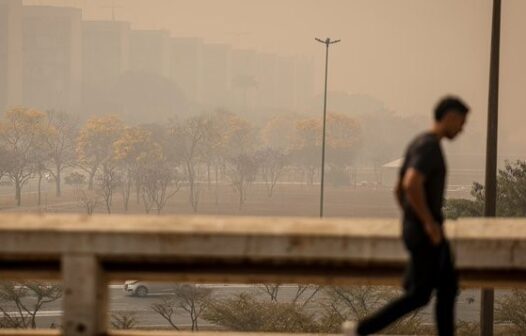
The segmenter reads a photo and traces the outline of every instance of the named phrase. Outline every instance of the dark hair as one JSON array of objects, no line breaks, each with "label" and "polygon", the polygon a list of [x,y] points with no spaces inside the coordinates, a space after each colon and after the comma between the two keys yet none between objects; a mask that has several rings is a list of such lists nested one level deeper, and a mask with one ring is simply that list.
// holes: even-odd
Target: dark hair
[{"label": "dark hair", "polygon": [[438,121],[442,120],[446,114],[446,113],[451,112],[460,113],[458,114],[466,115],[470,110],[468,106],[459,98],[451,96],[449,96],[440,100],[438,104],[436,105],[434,113],[435,120]]}]

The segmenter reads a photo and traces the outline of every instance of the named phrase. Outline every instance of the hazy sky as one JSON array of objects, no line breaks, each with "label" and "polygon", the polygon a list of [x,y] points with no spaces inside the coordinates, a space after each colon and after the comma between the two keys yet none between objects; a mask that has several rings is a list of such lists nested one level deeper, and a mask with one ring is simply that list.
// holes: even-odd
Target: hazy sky
[{"label": "hazy sky", "polygon": [[[241,48],[251,48],[291,55],[302,55],[314,58],[317,70],[317,91],[321,91],[324,51],[321,44],[314,41],[314,36],[340,38],[343,42],[331,49],[331,65],[330,88],[354,94],[367,94],[384,102],[387,108],[406,115],[428,114],[437,98],[445,93],[455,93],[465,98],[473,108],[474,124],[485,124],[488,85],[489,45],[492,0],[486,0],[114,0],[25,0],[25,4],[39,4],[72,5],[84,8],[84,19],[111,19],[111,5],[115,3],[117,19],[131,21],[135,28],[169,29],[174,36],[197,36],[211,42],[226,42]],[[516,125],[524,125],[523,109],[526,103],[526,95],[522,92],[526,86],[526,46],[524,42],[526,0],[505,0],[503,6],[501,125],[506,139],[517,144],[526,138]]]}]

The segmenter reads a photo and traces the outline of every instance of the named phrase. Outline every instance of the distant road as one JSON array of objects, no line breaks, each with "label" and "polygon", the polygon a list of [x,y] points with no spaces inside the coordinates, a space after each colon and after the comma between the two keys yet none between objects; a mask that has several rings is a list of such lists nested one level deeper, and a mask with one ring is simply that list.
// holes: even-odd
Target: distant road
[{"label": "distant road", "polygon": [[[134,313],[138,323],[137,327],[156,328],[165,328],[169,326],[165,320],[151,309],[151,305],[160,301],[163,295],[153,295],[143,298],[129,296],[124,293],[121,285],[111,285],[109,289],[110,293],[110,313]],[[480,304],[479,297],[479,291],[475,290],[466,290],[460,296],[458,302],[457,315],[459,320],[472,321],[478,321]],[[214,289],[213,296],[218,297],[227,298],[243,292],[248,292],[266,297],[261,288],[253,285],[215,285],[203,285]],[[58,326],[61,324],[62,309],[61,308],[61,300],[45,306],[44,310],[39,312],[37,322],[39,327],[47,328],[51,325]],[[292,300],[296,292],[296,286],[292,285],[284,285],[279,292],[279,300],[286,302]],[[191,326],[191,321],[184,313],[180,312],[176,317],[176,323],[182,326]],[[433,306],[432,304],[423,310],[425,320],[431,323],[433,315]],[[15,307],[3,307],[12,312],[10,313],[15,313]],[[499,291],[496,296],[504,296],[507,292]],[[209,324],[205,321],[201,321],[200,325],[205,327]]]}]

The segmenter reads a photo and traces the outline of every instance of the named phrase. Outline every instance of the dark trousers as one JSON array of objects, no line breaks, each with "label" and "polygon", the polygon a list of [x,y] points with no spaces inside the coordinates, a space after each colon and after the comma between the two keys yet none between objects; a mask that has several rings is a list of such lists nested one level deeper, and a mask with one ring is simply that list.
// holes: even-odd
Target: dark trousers
[{"label": "dark trousers", "polygon": [[410,262],[408,266],[404,283],[405,294],[392,302],[372,316],[365,319],[359,323],[357,331],[359,335],[368,335],[377,333],[404,316],[428,304],[432,294],[436,289],[436,297],[435,318],[439,336],[453,336],[455,332],[455,320],[454,311],[456,298],[458,291],[458,279],[448,242],[444,241],[440,246],[432,246],[428,243],[413,245],[405,239],[406,246],[410,253]]}]

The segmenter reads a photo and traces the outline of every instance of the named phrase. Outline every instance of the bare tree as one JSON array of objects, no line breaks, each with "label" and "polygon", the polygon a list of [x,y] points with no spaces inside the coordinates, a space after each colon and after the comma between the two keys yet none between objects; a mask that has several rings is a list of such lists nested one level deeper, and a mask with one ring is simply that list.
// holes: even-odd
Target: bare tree
[{"label": "bare tree", "polygon": [[[292,301],[292,303],[297,304],[301,301],[302,301],[302,307],[303,307],[310,303],[313,299],[323,288],[323,286],[317,285],[307,285],[299,284],[297,288],[297,290],[294,297]],[[305,299],[304,295],[306,295]]]},{"label": "bare tree", "polygon": [[180,180],[175,168],[170,167],[168,162],[163,161],[154,166],[143,167],[139,174],[139,184],[141,188],[143,200],[146,214],[150,212],[155,205],[158,215],[163,210],[168,200],[176,194],[180,189]]},{"label": "bare tree", "polygon": [[107,213],[111,215],[112,209],[113,195],[116,189],[120,184],[120,176],[118,171],[116,167],[108,162],[103,165],[101,172],[98,178],[99,189],[105,202]]},{"label": "bare tree", "polygon": [[[53,302],[62,297],[62,291],[61,287],[57,285],[38,282],[13,282],[9,281],[0,283],[0,314],[2,327],[11,328],[30,328],[34,329],[37,327],[36,320],[37,314],[45,305]],[[15,307],[14,311],[9,311],[4,304]]]},{"label": "bare tree", "polygon": [[192,331],[199,331],[198,320],[208,305],[213,290],[209,288],[197,287],[196,285],[184,284],[182,285],[177,285],[174,289],[174,298],[177,306],[184,310],[188,315],[192,322]]},{"label": "bare tree", "polygon": [[287,162],[287,155],[281,151],[271,148],[268,148],[261,150],[256,153],[257,160],[259,163],[259,169],[267,190],[268,197],[272,197],[275,187],[278,181],[282,174]]},{"label": "bare tree", "polygon": [[127,330],[135,328],[137,324],[137,320],[136,316],[134,312],[116,312],[111,315],[112,319],[111,320],[111,325],[114,329],[123,330]]},{"label": "bare tree", "polygon": [[78,190],[77,194],[77,198],[78,202],[86,211],[87,215],[92,215],[99,203],[100,199],[100,198],[96,191],[90,190]]},{"label": "bare tree", "polygon": [[168,298],[163,298],[161,302],[152,305],[152,309],[166,319],[173,328],[180,331],[180,329],[175,322],[175,312],[180,309],[187,313],[192,323],[192,331],[198,331],[199,329],[198,321],[202,314],[208,306],[212,292],[212,289],[208,288],[198,287],[195,285],[183,284],[185,285],[176,285],[174,288],[174,295]]},{"label": "bare tree", "polygon": [[151,306],[152,310],[160,315],[170,324],[170,326],[176,330],[180,330],[180,328],[176,325],[175,320],[175,314],[177,309],[173,302],[173,298],[168,298],[164,297],[161,302],[152,304]]},{"label": "bare tree", "polygon": [[258,164],[257,160],[254,156],[242,154],[229,160],[229,164],[228,175],[230,179],[232,185],[234,189],[239,195],[239,208],[241,209],[246,200],[246,196],[248,187],[255,181],[258,169]]},{"label": "bare tree", "polygon": [[265,294],[269,295],[271,302],[277,302],[279,290],[280,290],[281,284],[263,284],[261,289]]},{"label": "bare tree", "polygon": [[[323,287],[318,285],[309,285],[299,284],[293,297],[291,301],[292,304],[299,304],[301,301],[301,306],[303,307],[310,303]],[[281,284],[262,284],[261,291],[269,296],[271,302],[278,302],[278,295],[283,285]]]},{"label": "bare tree", "polygon": [[172,132],[177,151],[183,162],[186,178],[189,188],[189,200],[194,212],[197,212],[200,196],[200,188],[197,180],[198,176],[198,169],[199,165],[206,162],[205,156],[207,144],[211,135],[210,129],[211,119],[201,114],[200,116],[192,117],[179,124],[174,126]]}]

